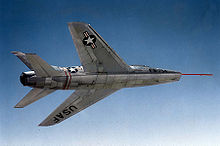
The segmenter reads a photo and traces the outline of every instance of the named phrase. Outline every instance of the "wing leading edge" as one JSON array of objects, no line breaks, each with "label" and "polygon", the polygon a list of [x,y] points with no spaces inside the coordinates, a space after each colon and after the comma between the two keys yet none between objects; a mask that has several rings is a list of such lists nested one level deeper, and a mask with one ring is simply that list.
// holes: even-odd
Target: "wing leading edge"
[{"label": "wing leading edge", "polygon": [[92,89],[88,90],[80,89],[81,90],[77,90],[73,93],[58,107],[41,123],[40,122],[39,126],[51,126],[55,124],[59,123],[74,115],[84,109],[95,103],[113,93],[117,91],[119,89]]},{"label": "wing leading edge", "polygon": [[98,72],[102,73],[121,72],[128,72],[130,69],[129,65],[126,64],[118,55],[104,40],[90,25],[85,23],[79,22],[70,22],[72,23],[68,23],[69,29],[71,33],[73,41],[77,50],[80,60],[86,72]]}]

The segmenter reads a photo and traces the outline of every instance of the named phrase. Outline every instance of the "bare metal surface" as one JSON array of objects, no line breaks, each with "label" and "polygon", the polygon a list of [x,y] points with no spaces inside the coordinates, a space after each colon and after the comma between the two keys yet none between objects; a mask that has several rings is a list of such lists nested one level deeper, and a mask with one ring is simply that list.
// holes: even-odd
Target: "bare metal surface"
[{"label": "bare metal surface", "polygon": [[24,86],[28,86],[34,88],[14,107],[20,108],[24,107],[57,90],[76,90],[72,94],[39,125],[42,126],[50,126],[59,123],[84,109],[120,89],[125,88],[145,86],[154,85],[178,81],[182,74],[179,72],[150,67],[142,65],[127,65],[117,54],[104,40],[90,25],[79,22],[73,22],[68,24],[71,34],[81,62],[82,66],[63,67],[51,66],[38,56],[32,53],[12,52],[14,54],[33,71],[23,72],[20,77],[21,82]]}]

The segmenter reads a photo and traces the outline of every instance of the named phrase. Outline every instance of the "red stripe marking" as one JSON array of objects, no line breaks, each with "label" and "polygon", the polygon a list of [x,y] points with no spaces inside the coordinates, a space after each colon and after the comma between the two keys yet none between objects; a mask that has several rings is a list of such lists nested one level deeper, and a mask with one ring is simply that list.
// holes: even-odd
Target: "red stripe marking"
[{"label": "red stripe marking", "polygon": [[89,35],[87,31],[86,33],[86,37],[90,36]]},{"label": "red stripe marking", "polygon": [[213,76],[213,74],[181,74],[184,75],[193,75],[206,76]]},{"label": "red stripe marking", "polygon": [[67,84],[68,77],[66,71],[64,71],[66,76],[65,84],[64,85],[63,89],[65,89]]},{"label": "red stripe marking", "polygon": [[70,78],[66,89],[68,89],[70,85],[71,81],[71,73],[69,71],[69,76]]},{"label": "red stripe marking", "polygon": [[90,36],[88,34],[88,32],[84,32],[84,36],[86,37]]}]

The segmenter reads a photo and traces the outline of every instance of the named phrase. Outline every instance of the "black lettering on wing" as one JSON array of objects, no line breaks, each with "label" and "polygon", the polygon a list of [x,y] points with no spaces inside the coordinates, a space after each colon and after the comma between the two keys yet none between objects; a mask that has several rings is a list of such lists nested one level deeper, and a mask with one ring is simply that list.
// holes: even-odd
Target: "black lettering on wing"
[{"label": "black lettering on wing", "polygon": [[53,117],[53,121],[56,123],[58,123],[60,121],[57,117]]},{"label": "black lettering on wing", "polygon": [[67,109],[66,109],[62,111],[65,115],[67,115],[72,114],[70,113],[72,112]]},{"label": "black lettering on wing", "polygon": [[75,106],[72,105],[68,108],[72,111],[73,111],[77,109],[79,109]]},{"label": "black lettering on wing", "polygon": [[60,118],[64,118],[65,117],[61,114],[63,113],[58,113],[60,114],[55,115]]}]

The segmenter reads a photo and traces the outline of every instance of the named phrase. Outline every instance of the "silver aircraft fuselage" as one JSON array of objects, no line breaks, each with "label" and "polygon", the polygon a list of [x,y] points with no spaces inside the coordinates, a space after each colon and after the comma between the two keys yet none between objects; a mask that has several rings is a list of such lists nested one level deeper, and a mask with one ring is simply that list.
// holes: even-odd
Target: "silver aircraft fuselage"
[{"label": "silver aircraft fuselage", "polygon": [[44,97],[58,90],[76,90],[61,104],[43,121],[38,126],[49,126],[57,124],[76,114],[93,104],[101,100],[119,90],[124,88],[154,85],[172,82],[179,81],[183,74],[175,71],[156,68],[152,68],[148,66],[140,65],[128,65],[107,43],[90,25],[82,22],[70,22],[68,25],[70,32],[82,66],[63,67],[53,66],[49,64],[36,54],[34,53],[25,53],[17,51],[12,51],[11,53],[17,56],[31,71],[23,72],[20,76],[20,82],[25,86],[33,87],[15,106],[15,108],[23,108]]},{"label": "silver aircraft fuselage", "polygon": [[[60,67],[52,66],[56,69],[58,69],[62,72],[60,76],[46,77],[37,77],[34,71],[23,72],[20,78],[21,83],[25,86],[31,86],[29,87],[39,88],[58,89],[63,90],[88,89],[118,89],[130,87],[137,87],[141,86],[154,85],[172,82],[177,81],[181,78],[181,74],[182,73],[168,70],[164,70],[156,68],[149,68],[151,67],[136,65],[138,66],[129,66],[132,68],[132,72],[122,73],[88,73],[84,72],[82,66],[72,67]],[[74,68],[76,71],[72,71]],[[75,68],[80,68],[79,70]]]}]

